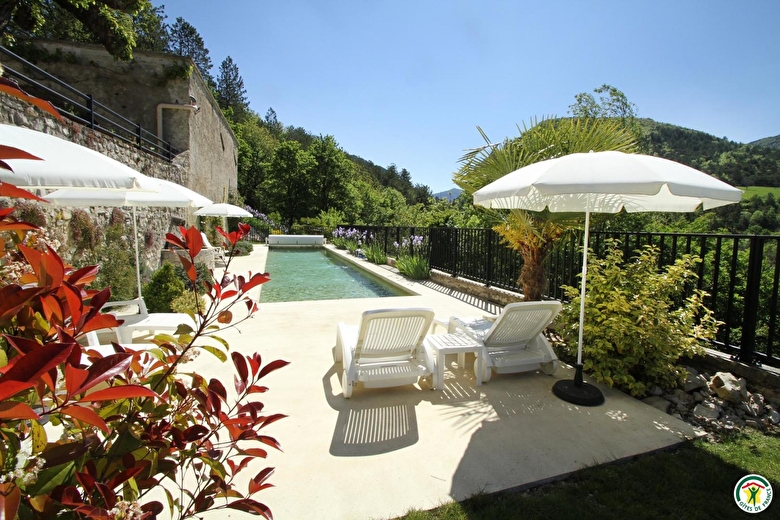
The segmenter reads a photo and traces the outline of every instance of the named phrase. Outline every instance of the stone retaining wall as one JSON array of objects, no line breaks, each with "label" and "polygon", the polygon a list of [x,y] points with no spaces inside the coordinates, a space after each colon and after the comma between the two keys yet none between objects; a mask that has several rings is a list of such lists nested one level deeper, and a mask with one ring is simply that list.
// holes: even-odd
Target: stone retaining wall
[{"label": "stone retaining wall", "polygon": [[[92,149],[133,168],[148,176],[182,183],[188,174],[189,153],[182,154],[171,163],[141,151],[122,141],[68,120],[61,122],[31,105],[11,96],[0,92],[0,123],[29,128],[47,133]],[[165,234],[171,230],[172,222],[186,223],[188,216],[185,210],[166,208],[137,208],[138,239],[142,266],[148,271],[154,271],[159,267],[161,251],[165,241]],[[74,210],[67,208],[57,208],[44,204],[24,202],[39,205],[46,219],[46,228],[62,245],[58,252],[67,263],[79,254],[70,236],[69,225]],[[113,208],[85,208],[93,217],[97,225],[103,228],[108,224]],[[128,230],[132,229],[132,212],[125,207],[125,223]],[[133,248],[132,235],[127,236],[127,247]]]}]

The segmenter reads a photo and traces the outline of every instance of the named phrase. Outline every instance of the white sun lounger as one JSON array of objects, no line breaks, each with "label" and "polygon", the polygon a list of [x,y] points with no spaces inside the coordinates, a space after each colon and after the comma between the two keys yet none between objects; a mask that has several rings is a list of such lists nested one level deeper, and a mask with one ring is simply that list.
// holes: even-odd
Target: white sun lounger
[{"label": "white sun lounger", "polygon": [[420,377],[432,376],[433,359],[423,346],[423,341],[431,325],[434,315],[434,310],[425,308],[403,308],[364,311],[359,325],[348,325],[340,322],[337,326],[337,338],[334,354],[336,362],[343,362],[342,386],[344,398],[350,398],[357,383],[362,381],[367,388],[399,386],[416,383]]},{"label": "white sun lounger", "polygon": [[482,382],[490,381],[492,371],[499,373],[509,373],[540,370],[548,374],[554,373],[558,366],[558,359],[549,343],[543,334],[544,329],[554,320],[562,306],[558,301],[520,302],[507,305],[495,319],[481,318],[467,318],[451,317],[449,321],[448,332],[461,331],[482,343],[483,368]]},{"label": "white sun lounger", "polygon": [[189,325],[194,329],[196,325],[188,314],[182,313],[149,313],[142,298],[138,298],[126,301],[107,302],[102,309],[119,306],[138,306],[139,310],[138,314],[130,314],[126,315],[113,313],[119,319],[125,320],[123,324],[112,329],[116,335],[117,342],[121,344],[130,344],[133,340],[133,333],[137,331],[147,331],[151,333],[162,332],[174,333],[180,325],[185,324]]}]

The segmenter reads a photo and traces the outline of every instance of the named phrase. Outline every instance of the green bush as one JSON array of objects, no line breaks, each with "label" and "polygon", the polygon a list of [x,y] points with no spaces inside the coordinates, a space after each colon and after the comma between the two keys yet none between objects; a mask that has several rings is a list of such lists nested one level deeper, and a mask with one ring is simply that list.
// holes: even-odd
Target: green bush
[{"label": "green bush", "polygon": [[91,287],[101,289],[107,286],[111,286],[111,301],[131,300],[137,296],[137,289],[134,250],[125,241],[126,230],[123,224],[111,225],[105,229],[105,242],[95,250],[94,257],[90,257],[88,261],[100,264],[97,279]]},{"label": "green bush", "polygon": [[198,313],[198,304],[200,307],[200,311],[204,309],[205,302],[202,296],[196,294],[190,290],[186,290],[182,293],[171,302],[171,308],[173,312],[187,313],[191,312],[195,314]]},{"label": "green bush", "polygon": [[428,279],[430,276],[430,269],[428,259],[417,254],[399,256],[396,260],[396,267],[400,273],[412,279],[419,280]]},{"label": "green bush", "polygon": [[164,262],[160,268],[153,274],[150,282],[144,286],[142,293],[149,312],[172,312],[172,302],[186,291],[184,282],[178,278],[175,272],[174,266],[168,262]]},{"label": "green bush", "polygon": [[[206,293],[206,286],[203,282],[213,282],[212,274],[205,262],[196,262],[195,266],[197,274],[197,279],[194,287],[200,295]],[[189,280],[187,275],[183,267],[179,261],[174,266],[175,275],[184,283],[186,292],[191,292],[193,288],[193,284]]]},{"label": "green bush", "polygon": [[368,244],[364,246],[362,250],[367,260],[373,263],[382,265],[387,263],[387,255],[379,242],[372,241]]},{"label": "green bush", "polygon": [[235,244],[235,248],[232,253],[232,256],[245,256],[250,254],[253,250],[253,245],[250,241],[246,240],[240,240]]},{"label": "green bush", "polygon": [[[629,391],[634,396],[642,396],[652,384],[673,389],[686,374],[676,363],[681,356],[691,357],[702,352],[701,341],[714,339],[718,323],[703,303],[705,292],[694,288],[697,277],[695,267],[701,260],[693,255],[686,255],[670,265],[658,270],[659,249],[651,245],[635,252],[637,256],[625,262],[619,241],[611,241],[605,258],[589,262],[583,336],[584,369],[597,381]],[[564,286],[569,301],[559,317],[560,331],[567,343],[566,348],[569,354],[576,354],[579,326],[580,288]]]}]

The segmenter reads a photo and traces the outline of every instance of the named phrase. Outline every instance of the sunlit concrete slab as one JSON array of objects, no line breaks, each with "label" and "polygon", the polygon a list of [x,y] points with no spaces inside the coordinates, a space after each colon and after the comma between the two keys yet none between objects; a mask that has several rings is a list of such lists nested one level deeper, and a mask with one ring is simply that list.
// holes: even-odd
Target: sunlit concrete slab
[{"label": "sunlit concrete slab", "polygon": [[[276,519],[350,519],[389,518],[403,514],[410,508],[431,508],[453,499],[463,499],[475,493],[515,489],[567,475],[581,468],[670,447],[694,433],[688,425],[620,392],[603,387],[607,402],[595,408],[579,407],[559,400],[550,391],[556,380],[573,377],[573,371],[564,366],[553,377],[538,373],[496,375],[486,384],[476,388],[474,373],[457,366],[455,355],[448,359],[443,390],[430,390],[427,385],[382,389],[357,388],[349,401],[341,397],[341,369],[332,358],[337,321],[357,323],[363,310],[392,307],[429,306],[444,320],[451,315],[483,315],[483,309],[362,261],[370,270],[390,277],[416,295],[386,298],[261,304],[254,318],[222,334],[232,349],[244,353],[259,352],[265,362],[283,358],[291,364],[262,380],[271,389],[260,397],[269,413],[283,413],[289,416],[265,429],[281,443],[284,453],[271,450],[265,464],[277,468],[270,480],[275,486],[253,497],[270,506]],[[232,387],[232,364],[222,365],[205,352],[186,368],[222,380],[226,387]],[[233,259],[231,272],[263,272],[267,248],[258,245],[251,256]],[[251,518],[247,513],[218,511],[206,518]],[[259,465],[239,478],[239,489],[246,490],[246,481],[265,466]]]}]

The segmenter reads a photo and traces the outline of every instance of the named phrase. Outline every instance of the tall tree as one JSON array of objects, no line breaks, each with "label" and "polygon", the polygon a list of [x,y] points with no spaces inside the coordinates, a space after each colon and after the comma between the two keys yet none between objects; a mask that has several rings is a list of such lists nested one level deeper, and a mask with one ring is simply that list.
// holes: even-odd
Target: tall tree
[{"label": "tall tree", "polygon": [[593,92],[598,95],[598,102],[593,94],[585,92],[575,95],[575,103],[569,106],[569,111],[574,117],[585,118],[603,118],[616,119],[639,140],[643,135],[637,118],[636,105],[628,100],[627,96],[623,92],[611,85],[604,84],[600,87],[596,88]]},{"label": "tall tree", "polygon": [[353,166],[339,146],[332,135],[321,136],[314,141],[309,150],[316,163],[313,173],[313,180],[315,184],[316,209],[327,212],[330,208],[338,208],[344,205],[348,197],[347,185],[352,181]]},{"label": "tall tree", "polygon": [[[454,177],[454,182],[470,197],[476,190],[505,175],[524,166],[563,155],[580,152],[614,150],[629,152],[637,151],[636,138],[618,121],[602,118],[571,119],[544,119],[528,128],[524,124],[519,136],[494,146],[481,129],[481,134],[487,144],[466,154],[461,160],[461,167]],[[523,258],[523,264],[518,282],[521,286],[525,300],[541,300],[545,286],[543,263],[555,243],[567,230],[581,226],[580,215],[519,210],[491,210],[500,223],[494,227],[511,249],[517,250]]]},{"label": "tall tree", "polygon": [[165,52],[169,51],[169,27],[165,20],[167,17],[164,11],[164,6],[155,7],[150,4],[146,4],[133,18],[133,24],[136,36],[136,49],[145,51],[158,52]]},{"label": "tall tree", "polygon": [[278,145],[278,141],[262,123],[255,113],[244,121],[232,126],[239,143],[238,154],[238,191],[244,198],[246,203],[257,210],[265,210],[266,206],[261,198],[260,189],[265,177],[265,169],[271,160],[274,150]]},{"label": "tall tree", "polygon": [[151,6],[150,0],[0,0],[0,32],[4,44],[12,43],[17,36],[53,37],[65,35],[71,41],[99,42],[116,58],[126,60],[132,59],[132,52],[136,45],[133,17],[143,9]]},{"label": "tall tree", "polygon": [[249,103],[246,96],[246,91],[243,80],[239,72],[238,66],[234,62],[230,56],[229,56],[222,61],[216,81],[216,88],[217,100],[221,108],[224,110],[232,112],[234,120],[238,122],[242,121],[246,118],[249,108]]},{"label": "tall tree", "polygon": [[278,121],[277,114],[273,108],[269,107],[265,115],[264,119],[264,123],[266,126],[276,138],[280,138],[283,130],[283,126],[282,123]]},{"label": "tall tree", "polygon": [[211,74],[212,64],[208,49],[206,49],[203,39],[195,28],[181,17],[177,17],[175,23],[171,26],[169,40],[169,47],[171,52],[180,56],[190,57],[209,86],[214,88],[215,82]]},{"label": "tall tree", "polygon": [[281,216],[284,223],[289,227],[303,217],[315,216],[317,212],[313,210],[313,202],[314,194],[312,174],[315,164],[313,157],[307,152],[301,149],[300,144],[295,141],[284,141],[275,150],[270,162],[265,168],[265,178],[261,187],[260,196],[270,211],[277,211]]}]

